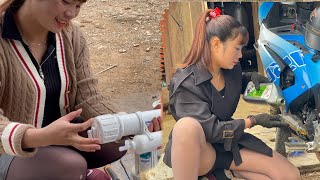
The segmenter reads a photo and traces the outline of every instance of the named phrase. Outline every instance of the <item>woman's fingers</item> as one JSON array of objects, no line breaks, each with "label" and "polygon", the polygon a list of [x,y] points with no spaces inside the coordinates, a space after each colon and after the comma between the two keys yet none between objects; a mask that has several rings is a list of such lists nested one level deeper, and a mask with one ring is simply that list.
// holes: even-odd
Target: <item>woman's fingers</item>
[{"label": "woman's fingers", "polygon": [[72,126],[74,130],[74,132],[81,132],[86,130],[90,127],[91,127],[92,124],[94,120],[93,118],[90,119],[82,123],[74,124],[72,124]]},{"label": "woman's fingers", "polygon": [[148,127],[149,132],[153,132],[154,130],[153,120],[152,123],[149,124]]},{"label": "woman's fingers", "polygon": [[148,126],[148,130],[151,132],[154,132],[162,130],[161,129],[161,117],[160,116],[158,117],[154,117],[152,120],[152,124],[151,122]]},{"label": "woman's fingers", "polygon": [[94,144],[98,145],[100,142],[101,141],[97,138],[87,138],[77,135],[72,139],[72,140],[74,144]]},{"label": "woman's fingers", "polygon": [[96,138],[85,138],[78,135],[72,139],[72,143],[73,142],[71,145],[76,148],[80,150],[89,152],[99,150],[101,149],[101,146],[99,144],[100,140]]},{"label": "woman's fingers", "polygon": [[160,127],[159,131],[162,130],[162,119],[160,115],[159,117],[157,117],[158,122]]},{"label": "woman's fingers", "polygon": [[156,131],[160,131],[161,130],[159,121],[158,117],[154,117],[156,118],[153,118],[152,122],[154,127],[153,129],[154,133]]},{"label": "woman's fingers", "polygon": [[287,127],[290,125],[284,122],[275,121],[273,122],[272,123],[272,127]]},{"label": "woman's fingers", "polygon": [[80,116],[81,112],[82,114],[82,109],[77,109],[79,110],[73,111],[62,117],[64,120],[71,121],[75,118],[79,116]]},{"label": "woman's fingers", "polygon": [[90,152],[94,152],[101,149],[101,146],[100,145],[90,144],[75,144],[72,146],[82,151]]}]

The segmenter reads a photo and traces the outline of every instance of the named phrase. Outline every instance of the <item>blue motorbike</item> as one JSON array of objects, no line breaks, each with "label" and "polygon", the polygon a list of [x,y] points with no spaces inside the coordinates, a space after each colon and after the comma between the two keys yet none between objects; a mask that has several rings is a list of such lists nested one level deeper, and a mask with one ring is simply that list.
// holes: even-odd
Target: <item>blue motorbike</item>
[{"label": "blue motorbike", "polygon": [[[272,83],[269,89],[269,96],[266,102],[273,106],[273,109],[277,111],[290,126],[289,128],[281,128],[277,130],[276,145],[276,150],[283,155],[287,155],[287,153],[294,151],[320,152],[320,79],[320,8],[317,8],[319,3],[309,2],[262,2],[259,8],[258,13],[260,28],[259,38],[255,44],[255,48],[257,49],[267,76]],[[247,94],[251,91],[249,85],[247,88]],[[294,138],[297,141],[289,141]]]}]

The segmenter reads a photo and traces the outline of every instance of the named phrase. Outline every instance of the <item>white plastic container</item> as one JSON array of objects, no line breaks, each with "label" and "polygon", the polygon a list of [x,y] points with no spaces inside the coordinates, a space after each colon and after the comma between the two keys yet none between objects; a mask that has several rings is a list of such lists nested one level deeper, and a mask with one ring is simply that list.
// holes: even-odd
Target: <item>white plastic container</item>
[{"label": "white plastic container", "polygon": [[120,151],[125,150],[132,149],[136,154],[140,154],[140,155],[148,152],[155,151],[157,150],[160,145],[161,147],[162,137],[162,131],[158,131],[156,132],[146,134],[138,135],[137,135],[131,140],[126,140],[125,146],[119,148]]},{"label": "white plastic container", "polygon": [[142,176],[142,174],[156,166],[161,156],[162,147],[160,145],[157,150],[150,152],[149,152],[142,154],[135,154],[135,165],[132,169],[132,176],[134,180],[139,180],[144,179],[140,176]]},{"label": "white plastic container", "polygon": [[93,119],[95,119],[92,125],[90,130],[88,130],[88,136],[91,138],[99,138],[102,144],[106,143],[113,142],[120,139],[125,136],[132,135],[143,134],[145,130],[147,124],[151,122],[153,118],[161,116],[161,109],[156,109],[158,110],[153,110],[128,114],[110,114],[98,116]]},{"label": "white plastic container", "polygon": [[161,155],[162,135],[162,131],[157,131],[157,132],[142,134],[144,135],[137,135],[131,140],[127,140],[126,139],[125,146],[119,148],[120,151],[131,149],[135,152],[135,167],[133,167],[132,172],[132,177],[136,180],[140,180],[141,178],[141,173],[142,173],[154,167],[155,167],[158,162]]}]

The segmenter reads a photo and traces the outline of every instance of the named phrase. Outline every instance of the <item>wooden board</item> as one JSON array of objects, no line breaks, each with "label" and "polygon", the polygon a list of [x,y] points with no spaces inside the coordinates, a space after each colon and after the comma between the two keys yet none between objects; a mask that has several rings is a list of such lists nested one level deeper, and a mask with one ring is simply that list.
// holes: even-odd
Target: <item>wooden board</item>
[{"label": "wooden board", "polygon": [[111,168],[117,176],[119,179],[124,180],[131,180],[133,179],[132,174],[132,169],[134,166],[133,152],[129,152],[119,160],[110,164]]},{"label": "wooden board", "polygon": [[[168,20],[170,16],[168,10],[165,11],[168,11],[164,14],[164,18],[165,18],[163,22],[163,26],[166,28],[164,32],[163,31],[163,36],[165,36],[162,40],[162,45],[164,52],[164,63],[165,67],[166,79],[167,84],[169,84],[170,81],[173,73],[172,70],[172,59],[170,49],[171,49],[169,39],[169,33],[168,28],[169,20]],[[163,42],[164,41],[166,42]]]},{"label": "wooden board", "polygon": [[169,2],[169,11],[167,21],[167,33],[165,55],[165,64],[166,78],[168,85],[171,78],[174,73],[179,65],[182,64],[186,56],[190,49],[192,42],[194,34],[194,28],[199,14],[205,10],[207,6],[205,2]]},{"label": "wooden board", "polygon": [[134,163],[134,153],[130,152],[128,153],[123,157],[120,159],[121,163],[125,170],[125,172],[126,172],[129,179],[133,179],[132,177],[132,173],[135,161]]},{"label": "wooden board", "polygon": [[[259,37],[260,27],[258,17],[258,8],[261,3],[259,2],[253,2],[251,3],[252,7],[252,13],[253,19],[254,33],[255,41],[256,43]],[[259,51],[256,51],[257,61],[258,68],[258,72],[263,75],[266,75],[263,66],[260,56],[258,52]]]},{"label": "wooden board", "polygon": [[[165,55],[165,61],[166,81],[168,85],[171,79],[179,64],[182,64],[184,60],[190,49],[194,35],[194,32],[197,20],[199,16],[207,7],[207,2],[169,2],[169,11],[167,21],[166,44]],[[252,12],[254,31],[255,40],[257,40],[259,36],[258,10],[259,2],[252,2]],[[257,57],[258,71],[262,74],[264,74],[264,70],[259,56],[257,53]]]},{"label": "wooden board", "polygon": [[111,167],[112,169],[119,179],[124,180],[129,180],[129,177],[128,177],[126,172],[125,169],[120,162],[120,159],[119,161],[113,162],[111,165]]}]

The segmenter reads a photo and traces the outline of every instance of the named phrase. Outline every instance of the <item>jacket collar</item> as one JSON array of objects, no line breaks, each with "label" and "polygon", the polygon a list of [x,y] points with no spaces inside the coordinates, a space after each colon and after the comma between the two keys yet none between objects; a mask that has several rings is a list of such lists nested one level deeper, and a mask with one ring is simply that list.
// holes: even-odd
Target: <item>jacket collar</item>
[{"label": "jacket collar", "polygon": [[195,85],[198,85],[204,82],[212,79],[212,75],[207,69],[203,68],[197,63],[197,64],[192,65],[193,71],[195,78]]}]

